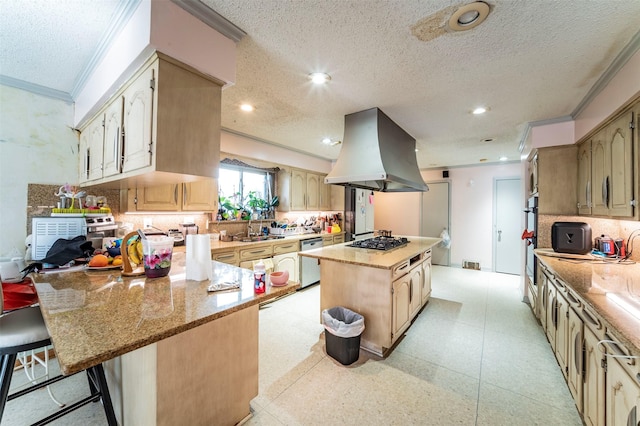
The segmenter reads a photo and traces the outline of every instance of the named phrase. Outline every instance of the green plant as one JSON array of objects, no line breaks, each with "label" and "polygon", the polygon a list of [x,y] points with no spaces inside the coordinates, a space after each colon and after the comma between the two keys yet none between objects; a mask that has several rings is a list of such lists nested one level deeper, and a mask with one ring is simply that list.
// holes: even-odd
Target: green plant
[{"label": "green plant", "polygon": [[238,211],[242,209],[242,206],[239,205],[236,200],[240,197],[240,193],[236,193],[231,196],[227,197],[219,195],[219,212],[223,219],[227,220],[231,219],[236,218]]},{"label": "green plant", "polygon": [[250,191],[246,198],[245,205],[245,209],[246,209],[252,212],[260,212],[267,209],[269,205],[267,201],[264,199],[257,197],[257,193],[254,191]]}]

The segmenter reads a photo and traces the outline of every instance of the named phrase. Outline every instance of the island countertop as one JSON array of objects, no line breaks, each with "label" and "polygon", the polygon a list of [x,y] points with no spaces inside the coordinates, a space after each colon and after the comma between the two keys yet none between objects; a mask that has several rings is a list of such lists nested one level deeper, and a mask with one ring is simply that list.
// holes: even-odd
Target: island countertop
[{"label": "island countertop", "polygon": [[640,318],[624,308],[607,294],[614,294],[620,299],[627,300],[630,305],[639,305],[637,301],[640,300],[640,264],[594,261],[578,261],[549,255],[549,251],[544,249],[536,249],[535,254],[551,271],[561,279],[588,305],[597,313],[606,324],[608,330],[627,347],[633,355],[640,356]]},{"label": "island countertop", "polygon": [[351,242],[344,243],[316,249],[300,252],[299,255],[309,257],[365,266],[384,269],[390,269],[399,263],[431,248],[442,241],[439,238],[407,236],[409,243],[404,246],[385,251],[379,250],[350,247]]},{"label": "island countertop", "polygon": [[[151,279],[141,277],[122,277],[119,269],[91,270],[84,267],[73,271],[41,274],[31,274],[40,300],[40,307],[52,340],[63,374],[73,373],[175,335],[243,309],[292,292],[300,286],[292,282],[282,287],[267,287],[265,294],[254,294],[252,271],[213,261],[213,280],[195,281],[185,279],[185,252],[174,252],[169,276]],[[207,288],[210,283],[241,282],[241,290],[208,293]]]}]

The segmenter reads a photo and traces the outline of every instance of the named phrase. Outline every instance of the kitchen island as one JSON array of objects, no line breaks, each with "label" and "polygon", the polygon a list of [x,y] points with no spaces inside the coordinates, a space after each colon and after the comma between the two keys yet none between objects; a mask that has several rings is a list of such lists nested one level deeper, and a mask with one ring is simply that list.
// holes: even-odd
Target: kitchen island
[{"label": "kitchen island", "polygon": [[406,245],[386,251],[349,247],[350,242],[298,253],[299,255],[318,259],[320,263],[321,279],[321,310],[341,306],[361,314],[365,320],[365,329],[361,337],[361,348],[380,356],[386,356],[389,350],[409,327],[412,321],[428,301],[431,291],[431,249],[442,239],[410,236]]},{"label": "kitchen island", "polygon": [[[122,277],[119,269],[90,270],[84,267],[68,272],[32,274],[40,301],[40,305],[62,372],[68,375],[100,363],[104,364],[116,416],[120,425],[235,424],[251,414],[249,402],[258,394],[258,309],[260,303],[295,291],[300,286],[292,282],[283,287],[268,287],[265,294],[254,295],[252,271],[212,261],[214,277],[211,281],[185,280],[185,256],[183,252],[174,252],[170,276],[160,278]],[[208,293],[208,284],[236,281],[242,285],[240,290]]]}]

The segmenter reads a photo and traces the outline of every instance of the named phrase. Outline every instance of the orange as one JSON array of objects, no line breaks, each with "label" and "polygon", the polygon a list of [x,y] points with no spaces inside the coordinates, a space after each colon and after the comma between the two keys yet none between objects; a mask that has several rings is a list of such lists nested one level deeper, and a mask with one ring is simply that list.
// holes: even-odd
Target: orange
[{"label": "orange", "polygon": [[109,262],[109,260],[106,255],[98,254],[94,256],[93,256],[89,262],[89,266],[96,267],[104,267],[108,266]]},{"label": "orange", "polygon": [[117,257],[113,259],[112,265],[115,266],[122,265],[123,261],[124,260],[120,257]]}]

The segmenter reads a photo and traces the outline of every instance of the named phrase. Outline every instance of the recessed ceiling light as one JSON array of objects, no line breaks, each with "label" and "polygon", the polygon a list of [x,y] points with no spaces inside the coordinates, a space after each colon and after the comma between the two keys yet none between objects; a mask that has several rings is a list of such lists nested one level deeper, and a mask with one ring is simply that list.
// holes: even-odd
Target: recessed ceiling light
[{"label": "recessed ceiling light", "polygon": [[327,83],[331,78],[328,74],[319,72],[315,72],[317,73],[313,73],[309,74],[309,77],[314,84],[318,84],[318,85]]},{"label": "recessed ceiling light", "polygon": [[488,108],[484,107],[477,107],[471,112],[475,115],[478,115],[483,114],[488,111]]},{"label": "recessed ceiling light", "polygon": [[415,152],[419,152],[419,149],[417,148],[415,148]]},{"label": "recessed ceiling light", "polygon": [[506,161],[508,158],[509,157],[503,156],[502,156],[498,159],[501,161]]},{"label": "recessed ceiling light", "polygon": [[242,104],[240,107],[241,110],[246,112],[250,112],[254,110],[254,109],[253,105],[247,104]]},{"label": "recessed ceiling light", "polygon": [[477,1],[460,7],[453,13],[448,22],[448,26],[451,30],[458,31],[463,31],[471,29],[482,23],[487,17],[490,11],[490,8],[488,4],[481,1]]}]

